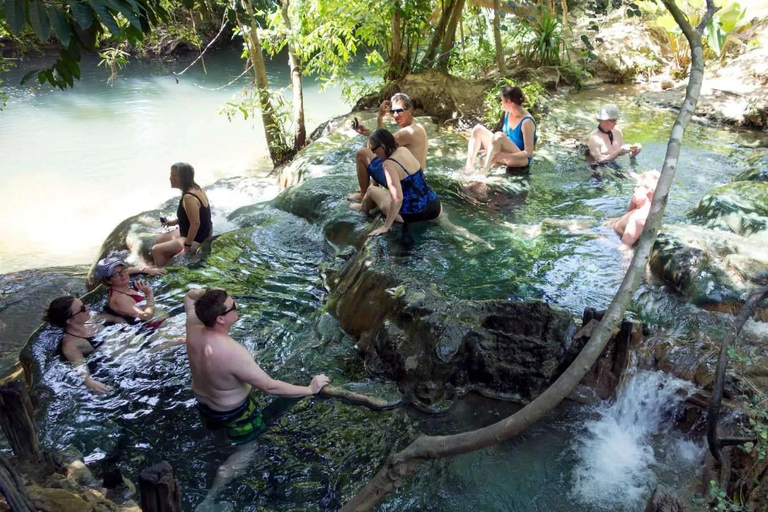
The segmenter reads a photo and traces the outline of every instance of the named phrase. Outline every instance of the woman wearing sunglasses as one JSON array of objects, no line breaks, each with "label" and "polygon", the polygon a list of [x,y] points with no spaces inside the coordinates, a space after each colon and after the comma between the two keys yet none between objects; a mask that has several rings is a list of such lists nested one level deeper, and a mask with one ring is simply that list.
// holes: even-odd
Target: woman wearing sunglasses
[{"label": "woman wearing sunglasses", "polygon": [[50,304],[45,315],[45,321],[56,327],[63,329],[63,336],[58,346],[59,355],[70,362],[78,373],[84,380],[85,386],[97,394],[103,394],[109,392],[112,388],[92,378],[88,366],[85,361],[86,357],[96,350],[101,343],[97,338],[99,326],[89,323],[90,317],[89,308],[80,299],[70,296],[64,296],[54,299]]},{"label": "woman wearing sunglasses", "polygon": [[423,170],[419,162],[407,148],[398,145],[394,137],[388,130],[381,128],[373,132],[369,138],[367,151],[371,159],[377,158],[382,162],[383,178],[385,188],[369,187],[360,205],[353,204],[352,207],[366,213],[377,205],[386,216],[385,225],[373,231],[368,236],[375,236],[388,232],[394,222],[411,223],[432,220],[438,218],[442,211],[441,203],[426,181]]},{"label": "woman wearing sunglasses", "polygon": [[107,303],[103,311],[129,324],[136,324],[140,322],[149,322],[145,324],[152,329],[162,324],[162,320],[151,322],[155,314],[154,296],[152,288],[142,279],[136,281],[135,285],[131,284],[130,275],[140,273],[151,275],[159,275],[164,274],[166,270],[148,267],[142,269],[132,268],[119,258],[104,258],[97,263],[94,273],[94,278],[102,283],[107,289]]}]

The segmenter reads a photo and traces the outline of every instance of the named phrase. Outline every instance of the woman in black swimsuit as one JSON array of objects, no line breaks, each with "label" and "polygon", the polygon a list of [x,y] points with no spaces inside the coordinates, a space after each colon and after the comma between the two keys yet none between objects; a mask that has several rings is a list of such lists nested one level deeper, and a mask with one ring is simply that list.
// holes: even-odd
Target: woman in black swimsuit
[{"label": "woman in black swimsuit", "polygon": [[111,391],[109,387],[91,377],[85,358],[95,350],[100,343],[94,340],[98,330],[97,326],[89,323],[90,317],[89,308],[80,299],[69,296],[64,296],[53,300],[46,311],[45,320],[52,325],[63,329],[64,335],[59,345],[58,350],[62,357],[71,362],[77,372],[84,380],[84,385],[97,394],[103,394]]},{"label": "woman in black swimsuit", "polygon": [[192,166],[186,163],[176,163],[171,167],[170,178],[171,187],[181,189],[182,195],[177,211],[177,221],[164,221],[163,226],[174,226],[178,225],[178,229],[163,234],[157,237],[156,242],[152,249],[155,266],[163,267],[175,256],[188,252],[194,253],[202,242],[212,235],[212,225],[210,205],[206,193],[194,182],[194,170]]}]

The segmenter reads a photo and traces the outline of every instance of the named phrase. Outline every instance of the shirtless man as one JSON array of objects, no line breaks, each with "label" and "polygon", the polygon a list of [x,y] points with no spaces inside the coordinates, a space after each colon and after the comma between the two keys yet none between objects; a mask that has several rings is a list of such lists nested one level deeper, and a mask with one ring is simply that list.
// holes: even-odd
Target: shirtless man
[{"label": "shirtless man", "polygon": [[606,104],[600,110],[597,116],[599,123],[598,127],[594,131],[590,133],[588,140],[588,153],[587,158],[590,163],[594,165],[606,164],[625,154],[635,157],[641,150],[641,145],[638,143],[632,145],[624,144],[623,134],[621,130],[616,126],[619,118],[619,108],[612,104]]},{"label": "shirtless man", "polygon": [[233,340],[227,333],[238,318],[235,301],[222,289],[190,290],[185,296],[187,352],[192,376],[192,390],[198,402],[198,408],[204,416],[226,426],[228,437],[236,444],[242,444],[254,438],[265,428],[260,411],[251,396],[252,386],[265,393],[288,397],[302,397],[317,394],[330,380],[324,375],[316,375],[308,386],[298,386],[273,379],[261,369],[247,349]]},{"label": "shirtless man", "polygon": [[[390,101],[385,100],[381,103],[377,120],[377,128],[382,128],[385,115],[391,113],[395,121],[401,128],[393,134],[398,145],[406,147],[414,155],[421,165],[422,169],[426,170],[426,160],[428,148],[428,137],[425,127],[413,118],[413,103],[408,95],[401,93],[394,94]],[[360,191],[349,195],[347,198],[352,201],[360,201],[367,190],[372,178],[377,184],[386,185],[383,167],[383,162],[369,151],[366,146],[357,151],[356,160],[356,168]],[[368,136],[373,132],[359,123],[355,128],[358,133]]]},{"label": "shirtless man", "polygon": [[621,249],[625,250],[633,246],[637,241],[642,233],[646,221],[649,214],[652,200],[660,174],[658,171],[653,170],[642,173],[638,177],[638,183],[633,192],[633,196],[628,209],[627,213],[616,219],[612,219],[609,223],[621,238]]}]

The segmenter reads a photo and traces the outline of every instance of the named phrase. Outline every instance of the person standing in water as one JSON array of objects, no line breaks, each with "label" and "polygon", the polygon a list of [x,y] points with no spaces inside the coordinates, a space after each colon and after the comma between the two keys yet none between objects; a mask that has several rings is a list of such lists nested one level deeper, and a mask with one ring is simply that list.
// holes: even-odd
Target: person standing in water
[{"label": "person standing in water", "polygon": [[[411,98],[403,93],[397,93],[388,101],[383,101],[380,106],[377,121],[377,129],[382,128],[385,115],[390,112],[400,129],[393,134],[399,146],[407,148],[418,161],[422,169],[426,169],[426,161],[428,150],[428,137],[425,127],[414,119],[413,112],[413,104]],[[356,153],[356,169],[360,190],[346,197],[352,201],[361,201],[371,182],[371,178],[376,184],[386,187],[382,160],[368,151],[363,147]],[[368,136],[373,132],[361,124],[356,124],[355,129],[358,133]]]},{"label": "person standing in water", "polygon": [[623,133],[617,126],[620,114],[617,106],[613,104],[607,104],[602,106],[597,115],[598,125],[596,129],[589,134],[588,141],[588,151],[587,158],[590,163],[595,166],[614,162],[618,157],[628,154],[633,157],[640,153],[642,146],[638,143],[631,145],[624,143]]},{"label": "person standing in water", "polygon": [[326,375],[315,375],[307,386],[299,386],[271,378],[256,362],[249,351],[229,336],[230,327],[238,320],[237,305],[225,290],[214,288],[190,290],[185,297],[187,353],[192,377],[192,391],[196,399],[198,409],[210,427],[223,427],[232,443],[241,447],[219,468],[215,481],[204,502],[197,510],[207,510],[213,506],[214,498],[223,487],[249,464],[255,455],[255,447],[252,442],[267,428],[267,422],[253,397],[254,388],[262,392],[283,397],[304,397],[318,394],[330,381]]},{"label": "person standing in water", "polygon": [[194,180],[194,168],[186,163],[177,163],[171,166],[170,177],[170,183],[172,188],[180,189],[182,195],[177,210],[177,220],[164,221],[163,226],[179,226],[175,230],[159,235],[151,250],[155,266],[164,267],[175,256],[189,252],[194,254],[201,243],[212,235],[212,221],[210,205],[206,194]]},{"label": "person standing in water", "polygon": [[465,173],[475,173],[475,161],[478,151],[484,148],[486,152],[486,156],[481,172],[486,174],[493,165],[502,164],[507,165],[508,171],[523,172],[528,172],[533,155],[537,138],[537,126],[532,116],[523,106],[525,100],[523,92],[519,87],[508,86],[501,88],[501,99],[503,111],[501,122],[501,131],[494,132],[479,124],[472,129],[468,144],[466,163],[464,169]]}]

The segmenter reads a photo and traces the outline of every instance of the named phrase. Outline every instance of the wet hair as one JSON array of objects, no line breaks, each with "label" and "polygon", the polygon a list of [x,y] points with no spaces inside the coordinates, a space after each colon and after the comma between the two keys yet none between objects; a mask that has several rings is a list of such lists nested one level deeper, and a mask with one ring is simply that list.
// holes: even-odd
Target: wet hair
[{"label": "wet hair", "polygon": [[387,158],[399,147],[394,137],[391,132],[383,128],[379,128],[370,135],[369,140],[371,148],[375,148],[381,146],[384,148]]},{"label": "wet hair", "polygon": [[501,89],[501,96],[505,99],[514,103],[518,105],[522,105],[525,99],[523,92],[519,87],[513,86],[506,86]]},{"label": "wet hair", "polygon": [[51,302],[46,311],[43,320],[56,327],[63,328],[67,327],[67,322],[72,316],[70,312],[70,309],[75,299],[73,296],[63,296],[55,299]]},{"label": "wet hair", "polygon": [[195,303],[195,312],[197,316],[206,327],[214,327],[219,316],[223,315],[226,310],[225,302],[228,296],[225,290],[217,288],[213,288],[207,290]]},{"label": "wet hair", "polygon": [[180,162],[172,165],[170,170],[176,170],[180,180],[182,192],[186,192],[193,187],[201,188],[194,180],[194,169],[189,163]]},{"label": "wet hair", "polygon": [[413,108],[413,103],[410,97],[403,93],[395,93],[391,98],[391,103],[398,101],[402,103],[404,109],[408,110]]}]

